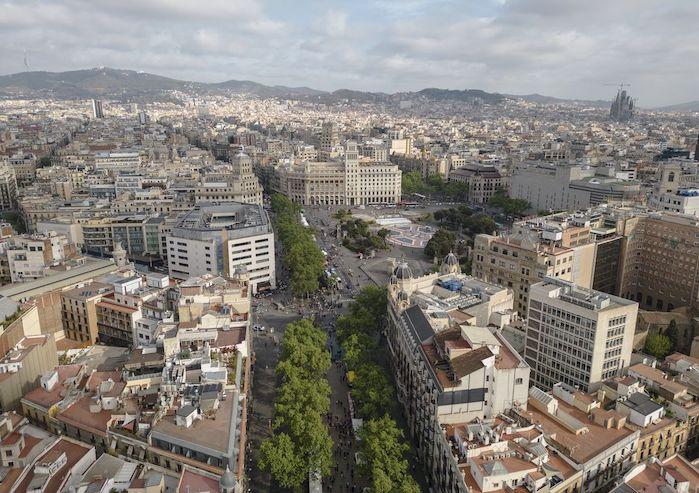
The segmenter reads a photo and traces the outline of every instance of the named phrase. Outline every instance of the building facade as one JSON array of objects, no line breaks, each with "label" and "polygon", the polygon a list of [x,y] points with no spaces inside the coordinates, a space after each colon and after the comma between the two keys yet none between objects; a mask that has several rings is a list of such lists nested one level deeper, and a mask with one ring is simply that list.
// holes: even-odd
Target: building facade
[{"label": "building facade", "polygon": [[168,265],[170,276],[175,279],[186,279],[197,275],[214,274],[233,275],[237,270],[244,268],[248,271],[253,291],[276,288],[276,273],[274,235],[268,215],[262,206],[234,203],[216,205],[204,204],[197,205],[192,211],[182,217],[167,237]]},{"label": "building facade", "polygon": [[569,282],[553,278],[547,278],[542,282],[531,286],[527,317],[526,339],[524,356],[532,371],[532,381],[541,389],[549,389],[560,382],[586,392],[596,390],[603,381],[620,374],[621,370],[629,365],[633,344],[638,304],[629,300],[577,286]]}]

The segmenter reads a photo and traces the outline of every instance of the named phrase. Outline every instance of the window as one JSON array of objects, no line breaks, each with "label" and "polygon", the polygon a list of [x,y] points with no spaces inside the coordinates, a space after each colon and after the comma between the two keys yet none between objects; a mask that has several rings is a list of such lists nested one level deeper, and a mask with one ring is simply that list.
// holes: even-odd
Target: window
[{"label": "window", "polygon": [[521,378],[516,378],[515,383],[519,385],[523,383],[523,379]]}]

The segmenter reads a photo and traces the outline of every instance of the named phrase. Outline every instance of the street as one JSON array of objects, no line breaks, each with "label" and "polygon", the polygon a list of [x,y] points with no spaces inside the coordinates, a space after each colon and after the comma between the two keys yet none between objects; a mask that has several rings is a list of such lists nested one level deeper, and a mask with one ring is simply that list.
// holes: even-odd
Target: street
[{"label": "street", "polygon": [[361,483],[355,470],[355,456],[357,448],[349,416],[348,388],[342,363],[335,361],[340,352],[335,335],[335,321],[346,309],[353,296],[368,284],[385,285],[390,275],[385,257],[401,258],[405,253],[416,275],[426,272],[432,265],[420,251],[405,251],[397,246],[377,254],[377,258],[361,260],[357,255],[343,247],[332,234],[336,221],[332,218],[333,210],[306,208],[305,214],[308,221],[318,231],[316,238],[318,245],[330,255],[329,262],[342,281],[335,292],[321,292],[306,300],[295,300],[290,292],[288,274],[283,266],[281,245],[277,242],[277,283],[285,287],[277,289],[272,296],[257,298],[252,321],[253,326],[262,326],[265,330],[253,331],[254,365],[249,429],[248,460],[249,492],[276,492],[285,490],[272,481],[269,475],[260,470],[258,464],[260,443],[272,434],[271,425],[274,413],[274,400],[278,383],[274,369],[278,361],[281,341],[287,324],[304,316],[311,318],[328,333],[328,348],[334,361],[327,375],[332,394],[328,425],[334,445],[334,467],[331,477],[323,477],[323,492],[346,493],[360,491],[366,484]]}]

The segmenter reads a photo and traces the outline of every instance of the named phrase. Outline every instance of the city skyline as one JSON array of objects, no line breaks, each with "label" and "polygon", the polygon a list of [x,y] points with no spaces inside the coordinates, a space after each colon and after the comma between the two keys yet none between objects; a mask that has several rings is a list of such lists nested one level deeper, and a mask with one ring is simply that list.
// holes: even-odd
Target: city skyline
[{"label": "city skyline", "polygon": [[699,35],[691,26],[699,9],[688,0],[672,3],[620,1],[595,5],[540,0],[469,2],[415,0],[408,2],[378,1],[347,4],[339,2],[305,2],[292,8],[277,0],[249,3],[211,1],[195,5],[185,2],[87,2],[68,0],[61,2],[7,3],[0,33],[5,52],[0,63],[1,74],[25,71],[25,51],[29,70],[64,71],[100,66],[139,70],[180,79],[207,82],[242,79],[273,85],[306,86],[321,90],[352,89],[377,92],[415,91],[427,87],[458,89],[471,88],[507,94],[538,94],[571,99],[612,99],[614,89],[606,84],[631,83],[630,92],[641,107],[655,107],[697,100],[694,89],[699,71],[691,61],[699,54]]}]

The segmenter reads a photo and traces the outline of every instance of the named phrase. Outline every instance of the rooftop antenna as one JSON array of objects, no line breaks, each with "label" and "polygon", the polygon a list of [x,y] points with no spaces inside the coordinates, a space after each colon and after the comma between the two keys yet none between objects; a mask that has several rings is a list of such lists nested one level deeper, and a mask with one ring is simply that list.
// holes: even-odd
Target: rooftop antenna
[{"label": "rooftop antenna", "polygon": [[24,51],[24,63],[25,71],[29,71],[29,66],[27,54],[26,49]]}]

